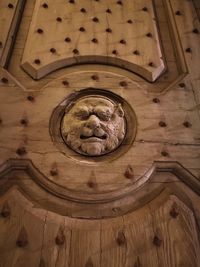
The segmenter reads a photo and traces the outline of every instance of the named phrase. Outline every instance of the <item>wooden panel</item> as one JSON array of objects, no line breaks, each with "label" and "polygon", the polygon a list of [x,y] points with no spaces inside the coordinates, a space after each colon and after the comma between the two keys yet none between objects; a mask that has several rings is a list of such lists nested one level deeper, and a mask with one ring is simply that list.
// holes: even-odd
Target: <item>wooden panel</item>
[{"label": "wooden panel", "polygon": [[18,1],[20,0],[14,0],[10,2],[5,0],[0,1],[0,26],[1,24],[0,33],[0,65],[3,66],[7,66],[12,47],[14,43],[15,37],[20,19],[23,9],[25,1],[24,0]]},{"label": "wooden panel", "polygon": [[[28,38],[26,44],[22,62],[22,66],[34,79],[38,79],[52,71],[64,66],[67,66],[79,63],[103,63],[122,66],[137,73],[150,81],[157,79],[164,70],[164,63],[163,63],[157,28],[155,24],[155,16],[152,1],[126,1],[122,3],[121,1],[108,3],[106,6],[104,2],[95,1],[91,4],[84,0],[76,2],[58,1],[60,2],[49,1],[47,5],[43,5],[43,1],[37,0],[35,5],[34,14],[30,28]],[[140,52],[141,56],[138,56]]]}]

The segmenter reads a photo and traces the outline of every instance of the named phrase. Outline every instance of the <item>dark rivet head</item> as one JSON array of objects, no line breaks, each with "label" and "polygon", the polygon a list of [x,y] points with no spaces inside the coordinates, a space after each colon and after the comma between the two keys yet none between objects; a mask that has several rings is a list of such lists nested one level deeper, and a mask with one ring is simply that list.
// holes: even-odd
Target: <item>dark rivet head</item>
[{"label": "dark rivet head", "polygon": [[152,37],[152,34],[150,32],[145,35],[150,38]]},{"label": "dark rivet head", "polygon": [[91,76],[92,80],[98,81],[99,79],[100,78],[96,75],[93,75]]},{"label": "dark rivet head", "polygon": [[159,124],[160,127],[166,127],[167,125],[164,121],[160,121]]},{"label": "dark rivet head", "polygon": [[119,5],[123,5],[122,1],[117,1],[118,6]]},{"label": "dark rivet head", "polygon": [[31,102],[34,102],[35,100],[33,96],[29,95],[28,97],[27,95],[27,100]]},{"label": "dark rivet head", "polygon": [[36,65],[40,65],[41,63],[40,59],[35,59],[34,62]]},{"label": "dark rivet head", "polygon": [[50,51],[50,52],[54,54],[55,52],[56,54],[56,49],[55,48],[51,48]]},{"label": "dark rivet head", "polygon": [[59,230],[59,232],[55,239],[55,241],[56,245],[60,246],[64,245],[65,241],[65,236],[63,232],[63,230]]},{"label": "dark rivet head", "polygon": [[77,49],[73,49],[73,53],[75,54],[79,54],[79,50]]},{"label": "dark rivet head", "polygon": [[14,7],[14,5],[10,3],[8,4],[8,8],[13,9]]},{"label": "dark rivet head", "polygon": [[20,124],[24,126],[28,126],[28,120],[24,118],[20,120]]},{"label": "dark rivet head", "polygon": [[168,157],[169,155],[169,153],[168,152],[163,150],[161,153],[162,156],[164,157]]},{"label": "dark rivet head", "polygon": [[128,179],[133,179],[134,177],[134,171],[132,167],[133,166],[128,165],[128,166],[124,174],[124,176]]},{"label": "dark rivet head", "polygon": [[79,30],[79,31],[84,32],[85,32],[85,28],[84,27],[80,27]]},{"label": "dark rivet head", "polygon": [[127,19],[127,23],[132,24],[133,22],[130,18],[128,21]]},{"label": "dark rivet head", "polygon": [[68,37],[66,37],[65,40],[65,42],[69,42],[67,43],[71,42],[71,39]]},{"label": "dark rivet head", "polygon": [[174,206],[173,206],[170,211],[170,216],[175,219],[178,217],[179,213],[176,207]]},{"label": "dark rivet head", "polygon": [[11,217],[10,216],[11,212],[11,210],[9,205],[6,201],[3,206],[1,212],[1,216],[5,218]]},{"label": "dark rivet head", "polygon": [[153,62],[151,62],[148,64],[150,67],[154,67],[155,66]]},{"label": "dark rivet head", "polygon": [[0,120],[0,126],[3,122],[2,118],[1,117]]},{"label": "dark rivet head", "polygon": [[42,34],[43,33],[43,29],[39,28],[37,29],[37,33]]},{"label": "dark rivet head", "polygon": [[67,80],[63,80],[65,81],[62,81],[63,85],[65,86],[69,86],[69,82]]},{"label": "dark rivet head", "polygon": [[4,77],[2,77],[1,80],[2,83],[7,84],[8,83],[8,79]]},{"label": "dark rivet head", "polygon": [[95,188],[96,187],[96,183],[92,181],[88,181],[87,184],[88,187],[91,188]]},{"label": "dark rivet head", "polygon": [[122,210],[118,207],[114,207],[113,209],[112,207],[112,212],[115,213],[121,212],[119,211]]},{"label": "dark rivet head", "polygon": [[61,17],[57,17],[56,19],[58,22],[62,22],[62,18]]},{"label": "dark rivet head", "polygon": [[148,12],[148,8],[147,7],[143,7],[143,9],[142,10],[146,12],[147,10]]},{"label": "dark rivet head", "polygon": [[126,44],[126,41],[123,39],[121,39],[120,42],[120,44]]},{"label": "dark rivet head", "polygon": [[111,28],[107,28],[106,31],[106,32],[111,33],[112,33],[112,29]]},{"label": "dark rivet head", "polygon": [[160,100],[157,98],[153,98],[152,102],[153,101],[155,103],[160,103]]},{"label": "dark rivet head", "polygon": [[192,51],[192,49],[188,47],[189,48],[187,48],[184,50],[188,53],[191,53]]},{"label": "dark rivet head", "polygon": [[178,16],[182,15],[180,11],[179,10],[174,13]]},{"label": "dark rivet head", "polygon": [[28,238],[27,233],[25,229],[26,228],[22,228],[20,232],[17,240],[16,243],[17,246],[22,248],[27,246],[28,244]]},{"label": "dark rivet head", "polygon": [[117,50],[113,50],[112,53],[112,54],[117,55],[118,55],[118,54]]},{"label": "dark rivet head", "polygon": [[94,265],[91,258],[89,258],[84,266],[85,267],[94,267]]},{"label": "dark rivet head", "polygon": [[158,247],[160,247],[162,244],[162,240],[156,235],[155,235],[153,240],[153,244]]},{"label": "dark rivet head", "polygon": [[81,8],[80,11],[80,12],[85,13],[86,13],[86,9],[85,8]]},{"label": "dark rivet head", "polygon": [[126,81],[122,81],[118,84],[123,87],[127,87],[127,85],[128,85]]},{"label": "dark rivet head", "polygon": [[17,149],[16,152],[19,156],[23,156],[23,155],[27,154],[26,148],[25,147],[21,147]]},{"label": "dark rivet head", "polygon": [[133,53],[135,55],[140,55],[140,52],[138,50],[134,50]]},{"label": "dark rivet head", "polygon": [[111,14],[113,12],[109,9],[107,9],[106,12],[107,13]]},{"label": "dark rivet head", "polygon": [[98,43],[98,40],[95,38],[94,37],[91,41],[94,43]]},{"label": "dark rivet head", "polygon": [[42,7],[46,9],[47,7],[48,9],[48,4],[47,3],[43,3],[42,6]]},{"label": "dark rivet head", "polygon": [[185,83],[181,83],[180,82],[179,87],[184,88],[185,87]]},{"label": "dark rivet head", "polygon": [[98,21],[99,23],[99,19],[96,17],[95,16],[92,20],[97,23]]},{"label": "dark rivet head", "polygon": [[183,126],[187,127],[185,128],[190,128],[192,125],[190,122],[186,121],[183,123]]},{"label": "dark rivet head", "polygon": [[199,31],[196,27],[194,30],[193,28],[193,33],[198,34],[199,34]]},{"label": "dark rivet head", "polygon": [[116,237],[116,241],[119,246],[123,246],[126,245],[126,239],[125,235],[123,231],[119,231],[118,234],[117,239]]},{"label": "dark rivet head", "polygon": [[73,0],[69,0],[69,3],[74,4],[75,4],[75,1]]},{"label": "dark rivet head", "polygon": [[50,170],[50,175],[53,176],[57,176],[58,174],[58,173],[57,169],[54,169]]},{"label": "dark rivet head", "polygon": [[3,46],[3,44],[0,40],[0,48],[4,47]]}]

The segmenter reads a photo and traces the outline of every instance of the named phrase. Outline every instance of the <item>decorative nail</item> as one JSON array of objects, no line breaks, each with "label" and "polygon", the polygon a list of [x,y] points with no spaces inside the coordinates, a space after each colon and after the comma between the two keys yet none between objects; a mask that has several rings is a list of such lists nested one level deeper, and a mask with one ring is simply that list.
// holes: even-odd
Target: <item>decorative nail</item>
[{"label": "decorative nail", "polygon": [[123,87],[127,87],[128,85],[126,81],[122,81],[118,84]]},{"label": "decorative nail", "polygon": [[178,217],[179,213],[175,205],[173,205],[170,211],[170,216],[175,219]]},{"label": "decorative nail", "polygon": [[153,244],[158,247],[160,247],[162,244],[162,240],[156,235],[155,235],[153,240]]},{"label": "decorative nail", "polygon": [[185,87],[185,83],[181,83],[180,82],[179,87],[184,88]]},{"label": "decorative nail", "polygon": [[56,19],[58,22],[62,22],[62,18],[61,17],[57,17]]},{"label": "decorative nail", "polygon": [[41,63],[40,59],[35,59],[34,62],[36,65],[40,65]]},{"label": "decorative nail", "polygon": [[2,77],[1,80],[2,83],[7,84],[8,83],[8,79],[4,77]]},{"label": "decorative nail", "polygon": [[62,81],[63,85],[65,86],[69,86],[69,82],[67,80],[63,80],[65,81]]},{"label": "decorative nail", "polygon": [[153,98],[152,102],[153,101],[155,103],[160,103],[160,100],[157,98]]},{"label": "decorative nail", "polygon": [[1,212],[1,216],[5,218],[6,218],[10,217],[11,211],[10,207],[8,203],[9,202],[5,202],[2,208]]},{"label": "decorative nail", "polygon": [[126,170],[124,174],[124,176],[128,179],[133,179],[134,177],[134,171],[131,165],[128,165]]},{"label": "decorative nail", "polygon": [[65,40],[65,42],[69,42],[67,43],[71,42],[71,39],[68,37],[66,37]]},{"label": "decorative nail", "polygon": [[42,6],[43,8],[47,9],[48,8],[48,4],[47,3],[43,3]]},{"label": "decorative nail", "polygon": [[27,95],[27,100],[31,102],[34,102],[35,100],[35,98],[33,96],[29,95],[28,97]]},{"label": "decorative nail", "polygon": [[23,155],[27,154],[26,148],[24,147],[19,147],[16,151],[16,152],[19,156],[23,156]]},{"label": "decorative nail", "polygon": [[61,246],[65,243],[65,237],[64,232],[62,227],[60,227],[58,231],[58,233],[55,239],[55,241],[56,245]]},{"label": "decorative nail", "polygon": [[25,228],[23,227],[20,232],[18,236],[18,238],[16,242],[16,244],[17,246],[22,248],[27,246],[28,244],[28,236]]},{"label": "decorative nail", "polygon": [[44,32],[43,29],[39,28],[37,29],[37,33],[42,34]]},{"label": "decorative nail", "polygon": [[185,128],[190,128],[192,125],[190,122],[186,121],[183,123],[183,126],[187,127]]},{"label": "decorative nail", "polygon": [[126,245],[126,239],[125,235],[123,231],[119,231],[118,234],[117,239],[116,237],[116,241],[119,246],[123,246]]},{"label": "decorative nail", "polygon": [[160,121],[159,124],[160,127],[166,127],[167,125],[164,121]]},{"label": "decorative nail", "polygon": [[96,81],[100,80],[99,79],[98,75],[92,75],[91,78]]}]

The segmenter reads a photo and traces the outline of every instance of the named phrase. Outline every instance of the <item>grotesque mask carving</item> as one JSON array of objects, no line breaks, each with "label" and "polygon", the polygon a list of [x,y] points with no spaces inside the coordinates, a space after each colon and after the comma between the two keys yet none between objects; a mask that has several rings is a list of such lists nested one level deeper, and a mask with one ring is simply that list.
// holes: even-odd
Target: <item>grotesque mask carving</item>
[{"label": "grotesque mask carving", "polygon": [[120,145],[123,140],[125,136],[125,130],[126,125],[125,123],[124,112],[120,104],[113,101],[105,97],[101,96],[88,96],[79,99],[75,102],[71,108],[66,107],[66,111],[62,121],[61,130],[63,138],[65,142],[70,148],[79,153],[84,155],[91,156],[98,156],[106,154],[113,151]]}]

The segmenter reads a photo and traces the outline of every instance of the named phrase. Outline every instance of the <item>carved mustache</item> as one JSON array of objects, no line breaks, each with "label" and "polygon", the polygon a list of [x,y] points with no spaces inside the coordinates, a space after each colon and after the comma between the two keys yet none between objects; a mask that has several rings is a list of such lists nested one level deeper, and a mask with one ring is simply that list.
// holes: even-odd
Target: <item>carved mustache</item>
[{"label": "carved mustache", "polygon": [[104,140],[107,138],[107,134],[106,133],[102,128],[98,127],[94,129],[87,128],[83,128],[82,131],[81,136],[80,134],[80,139],[84,139],[82,140],[87,139],[93,137],[94,137]]}]

